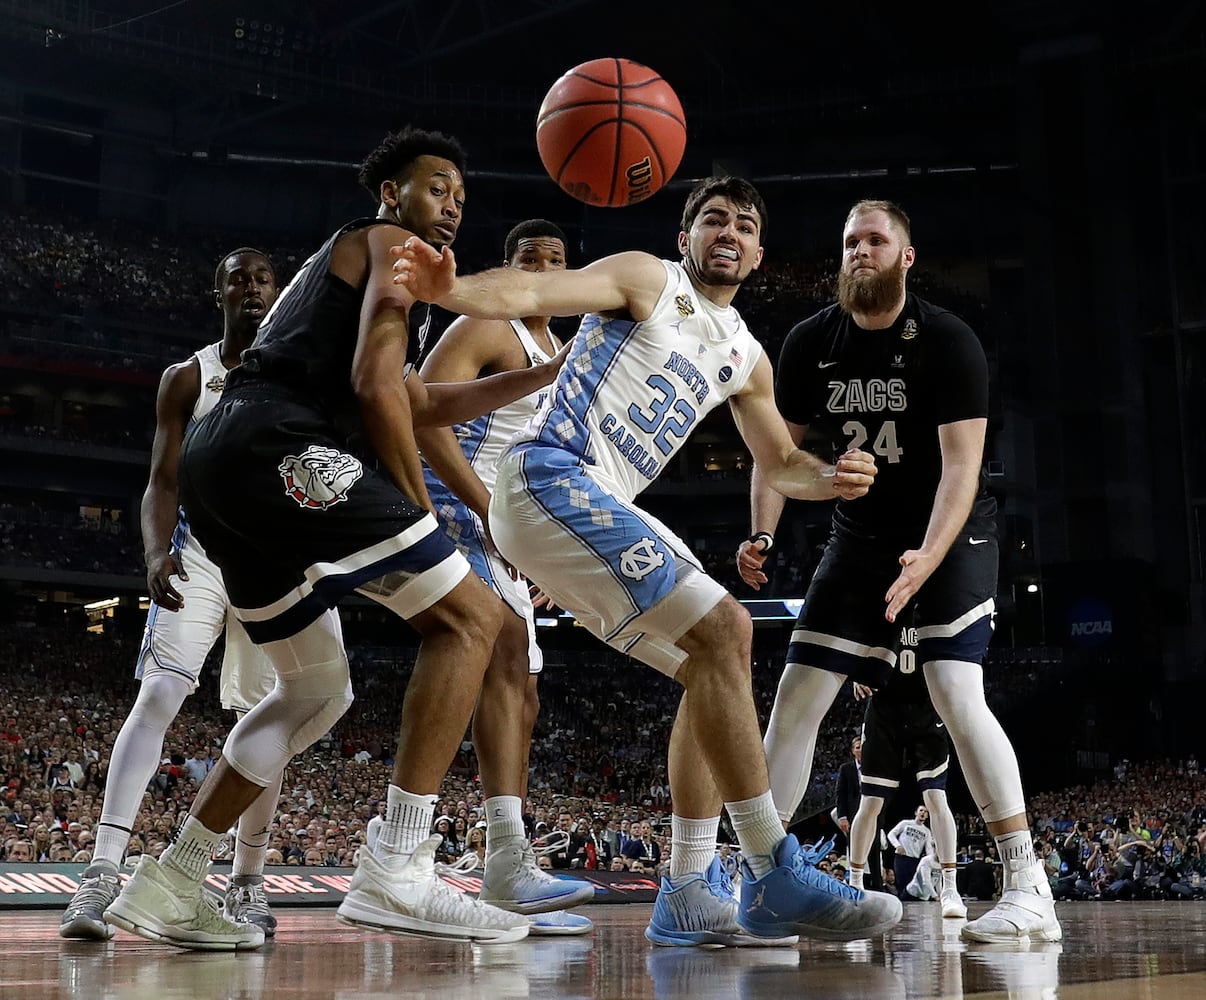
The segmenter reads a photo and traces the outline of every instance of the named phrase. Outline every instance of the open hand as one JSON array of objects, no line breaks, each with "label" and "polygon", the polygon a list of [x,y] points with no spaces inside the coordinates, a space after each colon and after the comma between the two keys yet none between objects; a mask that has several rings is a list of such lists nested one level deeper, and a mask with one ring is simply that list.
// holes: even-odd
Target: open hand
[{"label": "open hand", "polygon": [[885,616],[889,622],[895,623],[897,616],[937,567],[941,559],[922,549],[904,551],[899,560],[902,570],[884,597],[887,604]]},{"label": "open hand", "polygon": [[402,246],[391,246],[389,252],[396,258],[393,265],[393,283],[404,286],[418,301],[435,302],[452,290],[456,275],[455,257],[451,248],[447,247],[439,250],[415,236],[410,236]]}]

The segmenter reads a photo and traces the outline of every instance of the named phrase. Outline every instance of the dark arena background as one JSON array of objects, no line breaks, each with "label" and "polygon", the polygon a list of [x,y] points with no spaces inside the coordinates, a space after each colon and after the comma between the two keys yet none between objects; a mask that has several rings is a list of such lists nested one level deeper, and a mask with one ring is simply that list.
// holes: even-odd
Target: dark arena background
[{"label": "dark arena background", "polygon": [[[833,997],[1185,998],[1206,996],[1206,881],[1198,854],[1206,848],[1206,597],[1206,84],[1206,20],[1199,2],[1132,5],[1024,0],[958,5],[643,3],[561,0],[330,3],[317,0],[0,0],[0,893],[0,992],[6,997],[306,997],[608,998]],[[408,123],[457,135],[468,150],[467,206],[455,253],[464,273],[497,264],[505,234],[522,218],[548,217],[567,232],[571,267],[626,248],[673,258],[683,198],[698,178],[731,172],[754,180],[768,203],[765,263],[734,301],[774,362],[788,329],[833,300],[844,213],[859,198],[892,198],[911,214],[917,257],[909,287],[965,319],[987,351],[992,391],[985,462],[1002,532],[996,626],[984,674],[988,699],[1018,751],[1033,834],[1068,872],[1071,833],[1138,824],[1170,847],[1164,866],[1122,892],[1063,888],[1060,945],[969,946],[930,903],[909,903],[898,926],[870,942],[716,951],[651,947],[642,935],[661,871],[588,872],[599,884],[593,933],[489,948],[354,930],[334,918],[387,777],[417,636],[362,598],[341,605],[357,700],[330,733],[289,767],[272,832],[268,887],[281,931],[261,952],[193,954],[118,933],[108,944],[60,940],[57,922],[90,856],[113,740],[138,690],[133,671],[149,603],[139,521],[161,372],[222,333],[211,293],[215,263],[233,246],[258,246],[273,256],[282,285],[336,227],[371,210],[355,168],[385,133]],[[529,818],[670,832],[665,750],[679,690],[669,679],[612,652],[555,610],[540,619],[542,708],[531,750]],[[708,418],[640,502],[674,529],[755,617],[753,688],[764,727],[793,621],[828,531],[830,507],[789,501],[762,592],[740,583],[733,555],[749,531],[750,458],[723,406]],[[685,157],[672,183],[646,201],[623,209],[591,208],[562,193],[541,168],[533,129],[542,94],[568,67],[606,55],[649,64],[677,90],[689,124]],[[217,757],[232,720],[217,702],[218,649],[168,735],[128,851],[158,854],[197,790],[185,762]],[[837,773],[863,715],[846,686],[822,727],[809,790],[791,828],[809,841],[832,836]],[[481,805],[474,746],[467,733],[436,809],[472,828]],[[991,842],[952,760],[960,865]],[[906,783],[883,813],[886,827],[913,813],[920,795]],[[992,902],[968,900],[974,918]]]}]

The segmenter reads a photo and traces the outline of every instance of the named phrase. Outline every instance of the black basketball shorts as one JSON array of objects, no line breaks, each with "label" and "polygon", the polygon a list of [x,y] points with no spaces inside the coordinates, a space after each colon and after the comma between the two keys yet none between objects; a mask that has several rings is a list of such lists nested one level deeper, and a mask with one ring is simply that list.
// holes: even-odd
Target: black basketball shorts
[{"label": "black basketball shorts", "polygon": [[861,794],[889,799],[898,787],[902,776],[911,770],[921,790],[932,789],[945,790],[949,761],[949,743],[946,731],[931,705],[879,704],[873,695],[868,706],[864,720],[861,771]]},{"label": "black basketball shorts", "polygon": [[786,663],[812,666],[840,673],[876,689],[883,686],[896,660],[902,624],[917,627],[919,664],[946,658],[981,664],[992,633],[997,583],[998,548],[995,533],[967,531],[958,535],[947,556],[893,623],[887,622],[885,594],[900,573],[900,550],[832,535],[810,584],[790,641]]},{"label": "black basketball shorts", "polygon": [[349,452],[322,414],[288,397],[267,390],[227,397],[186,435],[179,464],[179,498],[190,526],[213,561],[220,567],[231,605],[253,641],[260,643],[295,634],[358,587],[390,574],[398,583],[396,606],[409,618],[439,600],[469,572],[468,562],[456,551],[434,518],[399,490],[391,480]]}]

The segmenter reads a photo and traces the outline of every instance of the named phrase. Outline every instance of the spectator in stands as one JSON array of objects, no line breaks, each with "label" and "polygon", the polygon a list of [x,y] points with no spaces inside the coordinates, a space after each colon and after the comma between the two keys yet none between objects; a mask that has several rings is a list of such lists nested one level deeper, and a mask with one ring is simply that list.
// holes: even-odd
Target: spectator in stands
[{"label": "spectator in stands", "polygon": [[465,843],[465,850],[462,858],[472,855],[477,861],[477,867],[483,867],[485,862],[486,842],[486,825],[484,821],[480,821],[468,832]]},{"label": "spectator in stands", "polygon": [[[634,836],[622,851],[623,855],[632,861],[641,863],[643,872],[652,871],[662,859],[662,851],[660,846],[653,837],[649,821],[641,821],[637,826]],[[635,870],[636,865],[631,865],[630,869]]]},{"label": "spectator in stands", "polygon": [[978,900],[994,900],[996,891],[996,878],[993,868],[987,860],[985,851],[981,849],[976,849],[973,854],[973,858],[964,871],[965,881],[964,894]]},{"label": "spectator in stands", "polygon": [[185,768],[189,777],[198,786],[204,781],[214,763],[206,747],[198,745],[193,756],[185,762]]}]

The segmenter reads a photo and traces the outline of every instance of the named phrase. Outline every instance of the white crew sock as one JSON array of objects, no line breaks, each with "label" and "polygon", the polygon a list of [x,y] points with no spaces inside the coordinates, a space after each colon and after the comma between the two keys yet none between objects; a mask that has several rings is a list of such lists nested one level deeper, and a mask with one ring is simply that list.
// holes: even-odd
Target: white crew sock
[{"label": "white crew sock", "polygon": [[387,805],[377,843],[376,853],[379,857],[398,856],[409,858],[417,846],[430,837],[437,795],[419,795],[408,792],[391,783],[388,788]]}]

